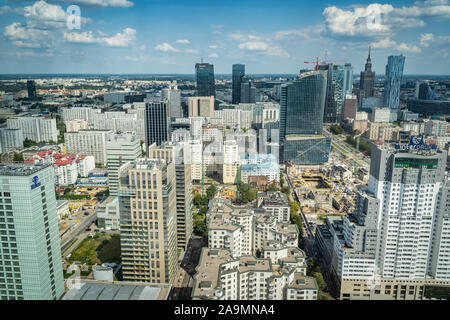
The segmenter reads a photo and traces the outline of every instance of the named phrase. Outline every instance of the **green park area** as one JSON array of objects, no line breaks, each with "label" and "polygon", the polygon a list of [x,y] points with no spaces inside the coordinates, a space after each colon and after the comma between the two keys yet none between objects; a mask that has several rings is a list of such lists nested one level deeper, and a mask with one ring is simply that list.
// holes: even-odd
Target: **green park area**
[{"label": "green park area", "polygon": [[97,235],[92,238],[88,238],[82,241],[76,249],[72,252],[70,257],[70,261],[78,261],[82,263],[86,263],[89,265],[97,264],[101,264],[107,262],[113,262],[119,264],[120,262],[120,239],[119,235]]}]

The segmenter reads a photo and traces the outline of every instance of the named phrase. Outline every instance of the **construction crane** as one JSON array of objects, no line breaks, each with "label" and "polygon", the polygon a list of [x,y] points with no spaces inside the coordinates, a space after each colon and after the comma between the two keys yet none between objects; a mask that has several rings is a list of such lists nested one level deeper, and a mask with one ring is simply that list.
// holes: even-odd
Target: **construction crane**
[{"label": "construction crane", "polygon": [[315,61],[304,61],[304,63],[312,63],[316,65],[315,71],[318,71],[319,69],[319,64],[321,64],[333,62],[345,62],[345,60],[327,60],[319,61],[319,56],[318,58],[317,56]]}]

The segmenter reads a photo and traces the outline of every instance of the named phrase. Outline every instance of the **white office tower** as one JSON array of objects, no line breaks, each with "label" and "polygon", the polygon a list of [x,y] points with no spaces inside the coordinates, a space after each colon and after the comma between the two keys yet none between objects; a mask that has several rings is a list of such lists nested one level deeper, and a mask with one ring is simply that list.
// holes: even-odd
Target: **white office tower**
[{"label": "white office tower", "polygon": [[161,100],[167,99],[169,102],[169,107],[170,117],[173,118],[182,118],[183,114],[181,106],[181,90],[178,90],[176,85],[169,88],[162,89],[161,94]]},{"label": "white office tower", "polygon": [[36,142],[48,142],[50,141],[57,142],[58,138],[58,130],[56,124],[56,119],[52,119],[41,117],[19,117],[21,118],[7,119],[7,129],[18,129],[22,130],[24,139],[29,139]]},{"label": "white office tower", "polygon": [[[445,173],[447,154],[437,150],[419,150],[401,151],[385,146],[375,146],[372,150],[370,177],[368,189],[359,191],[354,213],[346,216],[343,221],[343,237],[335,236],[334,249],[338,259],[337,272],[341,280],[369,279],[380,276],[383,286],[365,295],[372,298],[394,299],[421,299],[425,296],[423,286],[441,284],[443,280],[450,280],[450,240],[448,178]],[[351,298],[360,295],[355,293],[355,282],[341,283],[341,296]]]},{"label": "white office tower", "polygon": [[224,142],[223,163],[223,168],[222,173],[223,179],[223,183],[229,183],[233,184],[236,183],[237,174],[238,174],[240,160],[238,150],[238,146],[236,140],[228,140]]},{"label": "white office tower", "polygon": [[117,196],[118,188],[118,171],[121,166],[128,162],[134,161],[142,155],[142,149],[139,140],[134,133],[129,132],[125,133],[107,135],[106,146],[107,165],[108,173],[108,182],[110,195]]},{"label": "white office tower", "polygon": [[58,299],[64,294],[64,284],[60,243],[53,168],[48,165],[0,165],[0,230],[1,238],[0,261],[0,300],[45,300]]},{"label": "white office tower", "polygon": [[190,163],[191,165],[191,179],[198,182],[202,180],[202,176],[205,172],[204,173],[205,169],[203,155],[203,148],[202,141],[200,140],[193,140],[189,141],[189,155],[188,153]]},{"label": "white office tower", "polygon": [[204,123],[206,122],[204,117],[189,117],[190,121],[190,130],[192,139],[197,139],[202,140],[202,128]]},{"label": "white office tower", "polygon": [[72,154],[84,154],[96,157],[95,158],[95,163],[106,167],[107,162],[106,151],[106,140],[108,135],[113,132],[109,130],[81,130],[76,132],[65,133],[66,152]]}]

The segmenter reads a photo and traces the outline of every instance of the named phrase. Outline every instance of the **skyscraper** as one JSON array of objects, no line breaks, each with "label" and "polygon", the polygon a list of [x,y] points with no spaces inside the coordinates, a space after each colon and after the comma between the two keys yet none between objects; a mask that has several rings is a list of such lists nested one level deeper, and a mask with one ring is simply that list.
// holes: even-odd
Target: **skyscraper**
[{"label": "skyscraper", "polygon": [[149,151],[149,157],[153,159],[161,159],[169,163],[175,162],[176,186],[175,185],[176,193],[177,228],[177,247],[182,250],[186,250],[188,242],[193,232],[192,194],[191,175],[191,165],[189,159],[189,149],[188,142],[181,142],[177,143],[167,142],[159,147],[152,147]]},{"label": "skyscraper", "polygon": [[0,262],[0,300],[43,300],[58,299],[64,294],[64,283],[55,193],[54,171],[52,165],[0,165],[0,229],[1,239]]},{"label": "skyscraper", "polygon": [[214,117],[214,99],[213,95],[208,97],[189,97],[188,100],[188,113],[189,117]]},{"label": "skyscraper", "polygon": [[388,62],[386,66],[385,80],[384,91],[384,106],[393,109],[399,109],[400,103],[400,89],[404,66],[405,60],[405,56],[401,55],[396,56],[388,56]]},{"label": "skyscraper", "polygon": [[31,99],[35,99],[36,97],[36,88],[35,81],[33,80],[27,80],[27,84],[28,98]]},{"label": "skyscraper", "polygon": [[374,95],[374,89],[375,73],[376,72],[372,71],[372,66],[370,52],[370,46],[369,48],[369,52],[367,60],[365,66],[365,70],[360,72],[360,87],[359,94],[360,100],[367,97],[373,97]]},{"label": "skyscraper", "polygon": [[155,142],[159,145],[164,142],[169,140],[170,124],[169,109],[169,105],[167,101],[156,102],[154,101],[146,103],[145,112],[145,135],[146,151],[148,151],[149,146]]},{"label": "skyscraper", "polygon": [[243,64],[234,64],[232,67],[232,104],[236,104],[240,103],[241,93],[241,86],[242,78],[244,77],[245,73],[245,65]]},{"label": "skyscraper", "polygon": [[173,118],[179,118],[183,117],[183,113],[181,103],[181,92],[175,85],[168,88],[162,89],[161,94],[161,99],[163,102],[166,98],[167,99],[169,103],[169,109],[170,117]]},{"label": "skyscraper", "polygon": [[197,96],[215,96],[215,87],[214,68],[213,64],[205,63],[198,63],[195,65],[196,73],[196,88]]},{"label": "skyscraper", "polygon": [[323,119],[323,122],[328,123],[335,123],[340,121],[344,105],[345,95],[345,77],[347,73],[344,66],[329,64],[324,65],[320,65],[318,70],[327,70],[327,84],[325,104]]},{"label": "skyscraper", "polygon": [[134,162],[130,162],[121,167],[119,171],[119,192],[120,228],[123,280],[156,283],[173,283],[177,270],[176,218],[175,175],[175,163],[167,164],[164,160],[146,159],[141,158]]},{"label": "skyscraper", "polygon": [[280,112],[280,159],[282,162],[289,161],[295,164],[318,164],[327,162],[330,148],[331,139],[322,135],[323,118],[327,81],[326,73],[318,70],[299,74],[299,78],[287,84],[282,85],[281,89]]},{"label": "skyscraper", "polygon": [[250,78],[246,76],[245,75],[242,79],[241,84],[241,92],[240,103],[255,103],[256,101],[256,90],[257,89],[252,86],[252,82]]},{"label": "skyscraper", "polygon": [[353,90],[353,68],[351,64],[350,63],[346,63],[344,66],[344,95],[347,94],[352,94]]},{"label": "skyscraper", "polygon": [[142,153],[139,139],[137,139],[135,133],[127,132],[129,133],[111,134],[106,138],[106,151],[108,175],[108,180],[109,192],[111,196],[117,196],[118,190],[118,171],[121,166],[130,161],[134,161],[140,157]]},{"label": "skyscraper", "polygon": [[[341,297],[357,298],[364,289],[370,299],[422,299],[424,295],[424,286],[443,285],[448,286],[450,278],[450,220],[448,207],[449,195],[449,177],[445,170],[447,159],[446,152],[427,150],[397,150],[388,146],[374,146],[372,150],[369,187],[359,189],[354,213],[345,216],[340,227],[336,224],[335,232],[342,232],[342,237],[335,236],[334,244],[336,259],[333,263],[341,283]],[[361,280],[369,280],[378,275],[379,280],[375,289],[366,290],[365,285],[361,286]],[[422,137],[413,137],[410,144],[418,148],[423,144]]]}]

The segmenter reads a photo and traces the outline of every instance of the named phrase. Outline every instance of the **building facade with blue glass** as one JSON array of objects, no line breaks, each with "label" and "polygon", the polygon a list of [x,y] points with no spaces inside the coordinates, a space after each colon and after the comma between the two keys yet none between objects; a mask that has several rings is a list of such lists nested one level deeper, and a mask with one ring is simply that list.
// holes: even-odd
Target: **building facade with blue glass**
[{"label": "building facade with blue glass", "polygon": [[392,109],[399,109],[400,105],[400,89],[404,66],[405,60],[405,56],[401,55],[396,56],[388,56],[388,62],[386,66],[385,80],[384,91],[384,98],[383,102],[385,107]]},{"label": "building facade with blue glass", "polygon": [[215,87],[214,68],[213,64],[205,63],[198,63],[195,65],[196,73],[196,88],[197,96],[215,96]]},{"label": "building facade with blue glass", "polygon": [[232,67],[232,104],[236,104],[240,103],[241,95],[241,87],[242,79],[245,75],[245,65],[243,64],[234,64]]},{"label": "building facade with blue glass", "polygon": [[60,299],[64,292],[64,283],[55,192],[54,171],[52,165],[27,165],[9,164],[0,166],[0,300],[51,300]]}]

